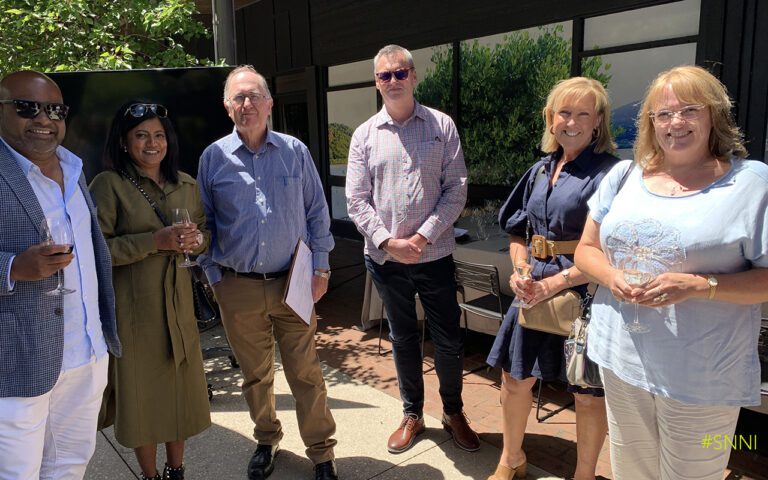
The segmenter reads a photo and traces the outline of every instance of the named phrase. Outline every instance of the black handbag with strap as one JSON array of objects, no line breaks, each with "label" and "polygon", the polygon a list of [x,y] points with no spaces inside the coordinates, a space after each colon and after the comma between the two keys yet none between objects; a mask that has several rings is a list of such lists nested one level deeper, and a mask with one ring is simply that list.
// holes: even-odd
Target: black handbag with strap
[{"label": "black handbag with strap", "polygon": [[[193,271],[191,272],[194,313],[197,321],[199,331],[204,330],[211,325],[215,323],[219,313],[207,292],[204,284]],[[133,177],[123,170],[118,170],[118,173],[132,183],[147,201],[164,226],[170,225],[165,216],[159,209],[157,205]]]}]

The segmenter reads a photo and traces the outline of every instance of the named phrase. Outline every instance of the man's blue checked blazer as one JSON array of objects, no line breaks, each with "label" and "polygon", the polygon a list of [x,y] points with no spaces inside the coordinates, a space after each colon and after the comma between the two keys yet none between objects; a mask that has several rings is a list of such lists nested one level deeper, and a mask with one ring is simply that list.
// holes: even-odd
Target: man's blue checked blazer
[{"label": "man's blue checked blazer", "polygon": [[[0,141],[0,397],[32,397],[44,394],[51,390],[59,377],[63,356],[63,300],[61,296],[48,296],[43,293],[56,287],[57,275],[38,281],[17,281],[12,292],[8,288],[8,277],[11,257],[40,242],[40,225],[44,217],[43,211],[29,182],[8,147]],[[98,294],[101,325],[109,351],[118,357],[121,352],[120,342],[117,337],[110,253],[99,227],[93,202],[85,182],[85,177],[81,174],[79,184],[91,214],[92,236],[99,290]]]}]

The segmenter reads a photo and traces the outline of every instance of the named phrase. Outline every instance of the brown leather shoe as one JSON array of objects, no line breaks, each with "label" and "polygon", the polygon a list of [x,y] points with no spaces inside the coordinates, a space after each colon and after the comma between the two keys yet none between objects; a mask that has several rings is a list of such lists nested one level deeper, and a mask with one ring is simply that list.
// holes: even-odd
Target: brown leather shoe
[{"label": "brown leather shoe", "polygon": [[406,414],[403,418],[398,429],[389,436],[387,448],[390,453],[402,453],[412,447],[416,436],[425,431],[425,426],[423,418],[419,418],[413,414]]},{"label": "brown leather shoe", "polygon": [[462,449],[470,452],[477,451],[480,447],[480,441],[478,436],[469,426],[469,422],[463,411],[457,414],[449,415],[443,413],[442,422],[444,429],[451,434],[455,444]]}]

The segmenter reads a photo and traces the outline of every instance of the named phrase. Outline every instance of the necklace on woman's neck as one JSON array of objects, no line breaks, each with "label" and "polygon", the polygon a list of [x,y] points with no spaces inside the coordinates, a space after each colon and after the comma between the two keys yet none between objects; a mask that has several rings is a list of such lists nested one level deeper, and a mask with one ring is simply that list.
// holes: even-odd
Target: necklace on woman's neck
[{"label": "necklace on woman's neck", "polygon": [[679,194],[683,194],[683,193],[692,191],[695,189],[690,189],[686,187],[679,183],[675,184],[669,192],[669,196],[676,196]]},{"label": "necklace on woman's neck", "polygon": [[[667,175],[675,183],[670,190],[668,196],[676,196],[689,193],[690,192],[695,192],[701,190],[701,188],[692,188],[684,186],[681,182],[668,172]],[[714,166],[707,172],[712,177],[704,179],[703,177],[695,181],[695,175],[693,179],[691,179],[689,174],[689,180],[693,180],[697,185],[700,182],[707,184],[711,183],[717,176],[717,171],[720,162],[718,158],[714,158]],[[701,174],[704,170],[699,170],[697,173]]]}]

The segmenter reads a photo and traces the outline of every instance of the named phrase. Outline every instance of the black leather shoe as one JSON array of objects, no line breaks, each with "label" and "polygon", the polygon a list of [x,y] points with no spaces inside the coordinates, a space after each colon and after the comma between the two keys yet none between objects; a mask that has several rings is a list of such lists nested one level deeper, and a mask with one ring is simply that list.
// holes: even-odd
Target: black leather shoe
[{"label": "black leather shoe", "polygon": [[263,445],[259,444],[248,464],[248,480],[262,480],[267,478],[273,471],[275,458],[279,452],[279,446],[275,445],[273,450],[273,445]]},{"label": "black leather shoe", "polygon": [[315,465],[314,469],[315,475],[315,480],[339,480],[336,467],[334,460],[331,460]]}]

